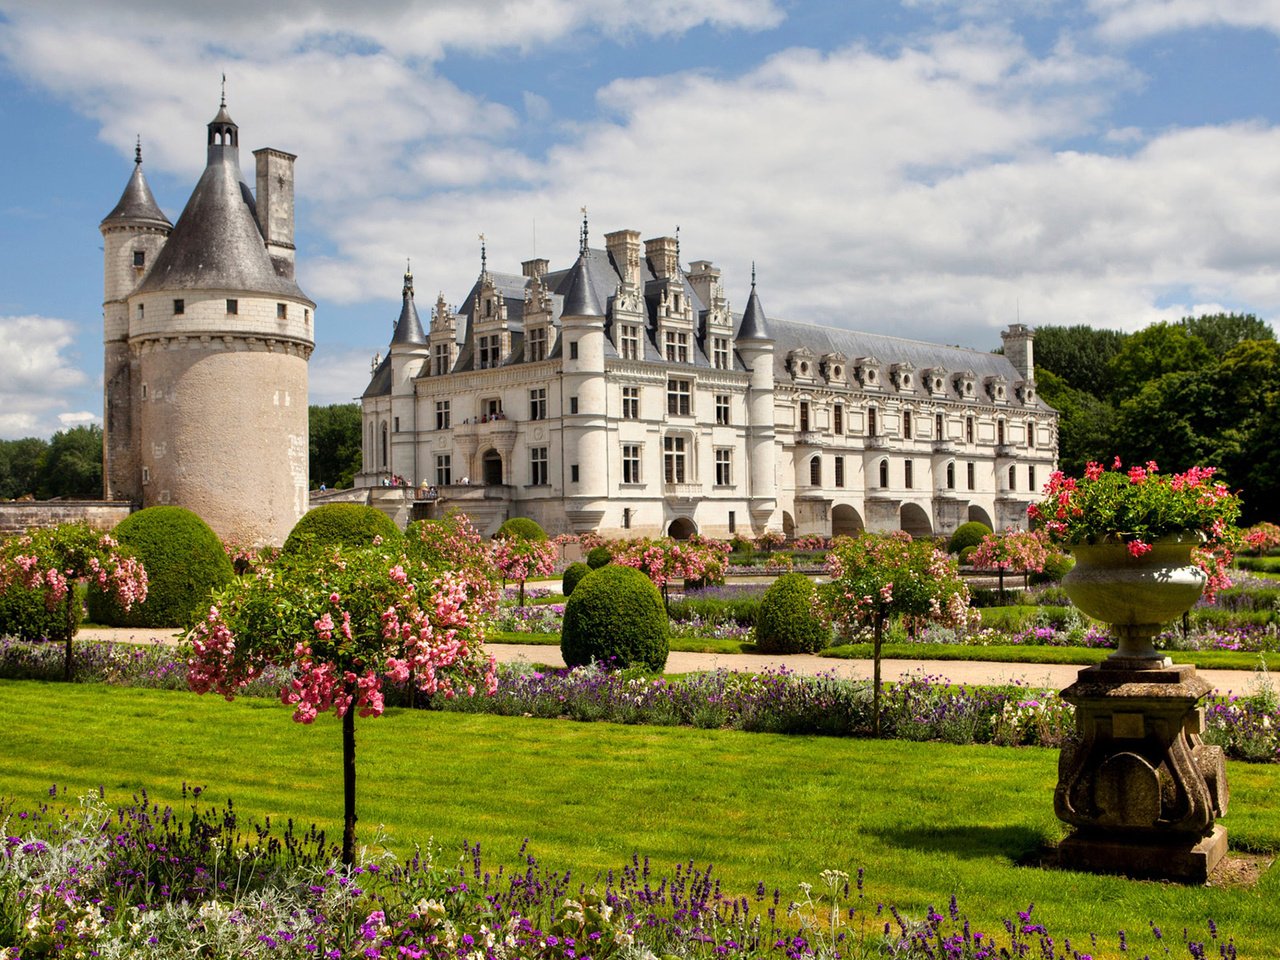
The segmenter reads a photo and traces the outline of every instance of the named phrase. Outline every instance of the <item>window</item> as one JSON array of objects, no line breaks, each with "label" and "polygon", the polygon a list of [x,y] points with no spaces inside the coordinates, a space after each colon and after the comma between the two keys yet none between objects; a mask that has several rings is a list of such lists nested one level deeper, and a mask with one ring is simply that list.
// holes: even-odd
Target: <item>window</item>
[{"label": "window", "polygon": [[384,421],[381,425],[380,431],[381,445],[381,465],[384,470],[388,465],[389,448],[388,441],[388,424]]},{"label": "window", "polygon": [[578,342],[571,342],[569,345],[569,359],[573,360],[577,360],[579,355],[578,350]]},{"label": "window", "polygon": [[479,355],[478,360],[479,369],[493,368],[498,365],[500,357],[500,336],[495,334],[480,336],[478,340]]},{"label": "window", "polygon": [[728,532],[732,534],[736,532],[736,515],[735,511],[728,511]]},{"label": "window", "polygon": [[142,468],[142,483],[145,485],[150,483],[150,478],[149,467],[144,465]]},{"label": "window", "polygon": [[637,444],[624,444],[622,448],[622,483],[627,484],[641,484],[641,446]]},{"label": "window", "polygon": [[946,483],[947,489],[955,489],[955,466],[954,461],[947,463],[946,478]]},{"label": "window", "polygon": [[666,483],[684,483],[686,479],[686,438],[680,437],[666,436],[664,440],[664,474]]},{"label": "window", "polygon": [[436,484],[439,486],[446,486],[451,484],[451,454],[444,454],[436,456]]},{"label": "window", "polygon": [[145,383],[141,383],[141,397],[143,400],[147,399],[148,393],[148,385]]},{"label": "window", "polygon": [[844,414],[843,405],[837,403],[833,408],[833,432],[837,435],[842,435],[844,432]]},{"label": "window", "polygon": [[619,327],[619,342],[618,347],[621,358],[633,360],[639,359],[640,355],[639,346],[639,331],[637,326],[624,324]]},{"label": "window", "polygon": [[800,401],[799,406],[799,431],[806,432],[810,430],[810,406],[808,401]]},{"label": "window", "polygon": [[715,422],[719,425],[728,425],[730,422],[730,400],[729,395],[715,395]]},{"label": "window", "polygon": [[304,308],[304,323],[309,325],[310,321],[310,313],[309,308]]},{"label": "window", "polygon": [[1036,481],[1036,469],[1034,465],[1028,465],[1027,471],[1028,473],[1028,488],[1031,492],[1035,492],[1037,488]]},{"label": "window", "polygon": [[822,486],[822,480],[821,459],[820,455],[816,455],[811,458],[809,465],[810,483],[813,486]]},{"label": "window", "polygon": [[691,381],[679,379],[670,379],[667,386],[668,415],[677,416],[689,416],[691,412]]},{"label": "window", "polygon": [[569,397],[569,411],[571,415],[576,415],[579,409],[578,404],[578,396]]},{"label": "window", "polygon": [[975,465],[971,462],[967,464],[967,489],[971,491],[975,489]]},{"label": "window", "polygon": [[877,436],[878,429],[877,418],[877,410],[873,407],[869,407],[867,413],[867,436],[872,437]]},{"label": "window", "polygon": [[639,419],[639,401],[640,387],[622,387],[622,419]]},{"label": "window", "polygon": [[730,486],[732,482],[732,449],[715,449],[715,485],[720,486]]},{"label": "window", "polygon": [[974,444],[974,439],[975,429],[973,416],[966,417],[965,426],[966,441],[970,444]]},{"label": "window", "polygon": [[1005,421],[1002,419],[997,421],[997,445],[1004,446],[1006,441]]},{"label": "window", "polygon": [[623,529],[631,529],[631,522],[632,512],[631,508],[624,508],[623,513]]},{"label": "window", "polygon": [[723,337],[712,337],[713,355],[713,366],[717,369],[730,369],[730,357],[728,339]]},{"label": "window", "polygon": [[548,456],[546,447],[535,447],[530,449],[530,485],[536,486],[548,484]]},{"label": "window", "polygon": [[845,485],[845,464],[843,455],[834,457],[834,486],[842,489]]},{"label": "window", "polygon": [[173,299],[173,315],[183,315],[185,312],[185,303],[184,299]]},{"label": "window", "polygon": [[913,414],[909,409],[903,412],[902,423],[903,439],[913,439]]},{"label": "window", "polygon": [[579,482],[579,464],[572,464],[570,467],[570,478],[571,482],[575,483]]},{"label": "window", "polygon": [[879,463],[879,486],[883,489],[887,489],[889,485],[889,467],[887,459],[881,459]]},{"label": "window", "polygon": [[400,432],[400,418],[397,416],[393,418],[393,432],[397,433]]},{"label": "window", "polygon": [[665,353],[667,362],[687,363],[689,358],[689,333],[673,331],[665,331]]},{"label": "window", "polygon": [[238,315],[238,300],[230,298],[226,300],[226,313],[230,315]]},{"label": "window", "polygon": [[546,388],[538,388],[529,391],[529,420],[545,420],[547,417],[547,393]]},{"label": "window", "polygon": [[1035,420],[1028,420],[1026,426],[1026,446],[1031,449],[1035,444]]},{"label": "window", "polygon": [[482,403],[483,417],[488,420],[503,419],[502,404],[500,398],[487,398]]},{"label": "window", "polygon": [[941,441],[947,439],[944,435],[944,421],[943,414],[937,413],[935,416],[934,430],[935,434],[935,439]]},{"label": "window", "polygon": [[540,361],[546,358],[547,331],[542,326],[529,331],[528,342],[528,361]]},{"label": "window", "polygon": [[137,312],[136,310],[137,319],[142,320],[144,317],[144,304],[140,303],[137,306]]},{"label": "window", "polygon": [[287,319],[287,304],[283,303],[276,303],[276,315],[277,319]]},{"label": "window", "polygon": [[436,430],[442,430],[450,429],[451,423],[450,401],[437,401],[435,405],[436,421]]},{"label": "window", "polygon": [[446,343],[441,343],[434,346],[433,365],[432,373],[435,375],[443,375],[449,373],[450,361],[450,345]]},{"label": "window", "polygon": [[133,267],[140,268],[145,266],[145,251],[141,250],[133,250]]},{"label": "window", "polygon": [[908,489],[913,488],[913,460],[906,460],[904,463],[904,486]]}]

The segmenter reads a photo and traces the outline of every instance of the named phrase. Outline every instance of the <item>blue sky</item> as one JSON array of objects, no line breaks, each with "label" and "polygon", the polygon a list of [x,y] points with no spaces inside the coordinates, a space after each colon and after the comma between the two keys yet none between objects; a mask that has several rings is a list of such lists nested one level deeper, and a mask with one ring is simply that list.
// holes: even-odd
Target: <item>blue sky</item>
[{"label": "blue sky", "polygon": [[101,417],[101,219],[115,204],[131,170],[134,138],[142,136],[147,178],[163,209],[176,221],[204,163],[204,126],[216,111],[222,72],[247,169],[251,150],[266,145],[297,153],[299,283],[318,304],[311,402],[343,402],[362,392],[373,353],[386,350],[406,258],[411,258],[420,302],[461,301],[479,269],[478,233],[487,235],[490,266],[513,272],[535,254],[563,266],[576,250],[580,206],[588,207],[594,244],[611,229],[634,228],[647,238],[681,229],[682,259],[716,262],[735,308],[745,303],[753,259],[766,312],[779,317],[993,349],[1005,324],[1085,324],[1123,329],[1220,309],[1253,312],[1274,324],[1280,304],[1280,0],[908,0],[900,3],[763,0],[366,0],[289,0],[262,10],[256,0],[0,1],[0,212],[0,437],[39,436]]}]

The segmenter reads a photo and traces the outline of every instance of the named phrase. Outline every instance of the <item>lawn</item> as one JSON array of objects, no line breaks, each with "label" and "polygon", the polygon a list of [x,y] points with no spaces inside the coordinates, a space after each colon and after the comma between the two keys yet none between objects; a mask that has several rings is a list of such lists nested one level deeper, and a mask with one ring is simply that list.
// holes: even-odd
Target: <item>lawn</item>
[{"label": "lawn", "polygon": [[[931,905],[943,910],[953,891],[975,924],[989,929],[1033,901],[1038,919],[1084,946],[1089,929],[1104,937],[1095,957],[1114,954],[1116,930],[1124,928],[1137,955],[1163,953],[1147,928],[1151,919],[1177,937],[1185,925],[1202,938],[1210,916],[1243,947],[1242,956],[1280,956],[1280,880],[1272,870],[1253,889],[1192,888],[1068,873],[1016,864],[1063,834],[1050,804],[1057,760],[1054,751],[798,737],[389,710],[387,717],[357,722],[361,832],[369,840],[381,823],[401,852],[433,836],[447,847],[478,839],[489,856],[509,862],[526,836],[533,854],[586,880],[597,870],[620,866],[635,851],[666,872],[678,862],[714,863],[729,891],[749,892],[759,879],[789,895],[824,869],[867,870],[867,895],[919,914]],[[46,799],[50,783],[75,794],[104,785],[110,802],[144,787],[161,802],[177,803],[182,782],[206,785],[215,803],[231,796],[242,814],[320,823],[335,835],[341,811],[339,723],[328,716],[308,728],[291,723],[288,709],[270,701],[226,701],[179,692],[0,681],[0,710],[6,718],[0,792],[27,807]],[[1229,764],[1233,795],[1227,823],[1234,849],[1280,851],[1280,813],[1272,800],[1280,786],[1280,768]]]}]

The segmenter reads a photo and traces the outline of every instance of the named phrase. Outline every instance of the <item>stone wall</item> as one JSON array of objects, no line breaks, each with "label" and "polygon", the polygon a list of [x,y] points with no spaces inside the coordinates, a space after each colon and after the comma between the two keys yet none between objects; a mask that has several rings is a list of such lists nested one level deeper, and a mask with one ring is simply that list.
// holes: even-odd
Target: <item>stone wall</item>
[{"label": "stone wall", "polygon": [[130,502],[114,501],[87,501],[61,500],[57,501],[0,501],[0,537],[22,532],[33,527],[49,527],[64,523],[83,522],[96,529],[110,531],[133,510]]}]

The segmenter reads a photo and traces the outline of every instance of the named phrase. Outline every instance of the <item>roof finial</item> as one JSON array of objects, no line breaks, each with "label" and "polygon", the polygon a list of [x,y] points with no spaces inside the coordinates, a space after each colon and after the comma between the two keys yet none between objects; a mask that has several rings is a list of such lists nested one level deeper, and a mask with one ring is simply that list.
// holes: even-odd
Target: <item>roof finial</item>
[{"label": "roof finial", "polygon": [[479,233],[478,238],[481,244],[481,278],[487,277],[487,254],[486,237],[484,233]]},{"label": "roof finial", "polygon": [[411,269],[411,261],[406,257],[406,270],[404,276],[403,296],[407,299],[414,297],[413,277]]},{"label": "roof finial", "polygon": [[142,162],[141,139],[139,134],[136,139],[135,152],[135,164],[140,165]]},{"label": "roof finial", "polygon": [[751,269],[751,285],[754,291],[756,284],[756,264],[753,259]]},{"label": "roof finial", "polygon": [[582,215],[582,224],[580,242],[580,255],[585,257],[588,247],[588,223],[587,208],[585,205],[580,208]]},{"label": "roof finial", "polygon": [[220,106],[224,108],[226,107],[226,75],[224,71],[221,76],[221,97]]},{"label": "roof finial", "polygon": [[675,228],[675,251],[676,267],[678,272],[680,265],[680,226],[677,224]]}]

